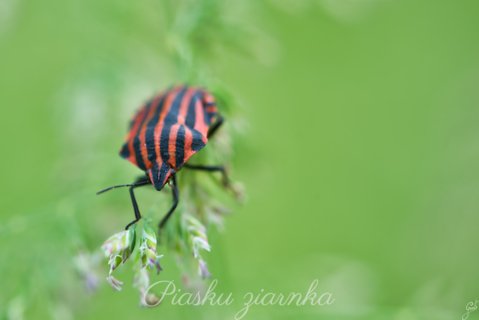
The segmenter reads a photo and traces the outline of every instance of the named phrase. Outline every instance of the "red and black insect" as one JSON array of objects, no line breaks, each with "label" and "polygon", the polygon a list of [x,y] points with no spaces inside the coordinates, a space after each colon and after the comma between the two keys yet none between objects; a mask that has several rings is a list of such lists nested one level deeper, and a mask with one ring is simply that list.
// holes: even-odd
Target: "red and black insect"
[{"label": "red and black insect", "polygon": [[151,184],[159,191],[169,182],[172,189],[173,205],[160,222],[159,227],[163,227],[176,208],[179,200],[179,195],[176,178],[176,173],[183,168],[213,172],[218,170],[223,176],[223,183],[227,186],[228,180],[224,166],[191,165],[187,163],[190,158],[204,147],[223,122],[223,118],[219,115],[215,100],[211,94],[200,88],[185,86],[177,86],[169,89],[152,98],[139,110],[131,121],[125,142],[120,151],[120,155],[144,171],[146,175],[141,177],[131,184],[118,185],[107,188],[98,192],[99,194],[118,187],[128,187],[135,215],[135,219],[127,225],[126,229],[141,219],[140,211],[134,193],[135,188]]}]

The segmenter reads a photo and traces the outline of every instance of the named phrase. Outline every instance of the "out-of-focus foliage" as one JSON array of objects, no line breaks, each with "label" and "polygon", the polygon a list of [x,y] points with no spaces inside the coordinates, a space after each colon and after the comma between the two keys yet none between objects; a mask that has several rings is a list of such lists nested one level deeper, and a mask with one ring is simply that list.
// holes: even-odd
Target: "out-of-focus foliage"
[{"label": "out-of-focus foliage", "polygon": [[[460,319],[468,302],[478,299],[478,260],[476,254],[479,191],[477,105],[479,4],[474,0],[454,1],[373,0],[229,1],[38,1],[4,0],[0,2],[0,115],[2,123],[0,258],[0,315],[12,319],[60,319],[137,318],[148,319],[231,318],[241,306],[244,292],[266,290],[276,292],[302,291],[317,277],[321,289],[331,291],[337,299],[331,308],[252,307],[247,319]],[[213,163],[232,159],[232,175],[245,183],[249,200],[243,208],[234,206],[212,177],[184,174],[184,212],[191,212],[189,193],[206,189],[216,197],[207,197],[209,211],[223,210],[222,202],[233,208],[222,235],[212,229],[207,235],[212,253],[201,253],[214,277],[219,280],[217,292],[233,292],[238,300],[230,307],[178,307],[167,303],[149,311],[138,307],[139,276],[133,287],[134,270],[128,267],[116,270],[118,278],[126,282],[120,294],[105,285],[98,286],[95,294],[88,293],[104,280],[108,271],[101,256],[86,254],[124,226],[133,214],[126,189],[96,198],[98,188],[131,180],[141,172],[117,156],[130,117],[145,99],[174,82],[190,82],[206,86],[220,97],[228,117],[223,136],[212,142],[196,160]],[[154,224],[169,207],[171,194],[145,190],[137,192],[142,212]],[[164,270],[150,280],[176,279],[191,265],[165,253],[160,262]],[[177,215],[171,226],[186,228],[186,222]],[[162,240],[166,246],[175,244],[174,237]],[[192,188],[194,179],[201,179],[200,189]],[[469,320],[479,316],[472,311]]]}]

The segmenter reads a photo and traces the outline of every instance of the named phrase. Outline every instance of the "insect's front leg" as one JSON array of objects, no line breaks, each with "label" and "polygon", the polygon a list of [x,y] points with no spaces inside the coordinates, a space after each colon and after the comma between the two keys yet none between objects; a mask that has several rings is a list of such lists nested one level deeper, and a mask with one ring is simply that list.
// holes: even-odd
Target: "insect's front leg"
[{"label": "insect's front leg", "polygon": [[177,185],[176,177],[177,176],[173,173],[171,177],[171,186],[172,190],[173,202],[172,206],[167,213],[162,219],[159,224],[159,229],[161,230],[164,226],[175,210],[178,204],[179,200],[179,193]]},{"label": "insect's front leg", "polygon": [[209,140],[214,134],[222,125],[224,123],[224,119],[222,116],[218,115],[218,118],[214,124],[212,124],[208,131],[207,136]]},{"label": "insect's front leg", "polygon": [[132,225],[139,221],[141,218],[140,210],[139,209],[134,192],[134,189],[138,187],[147,185],[151,183],[149,179],[146,177],[142,177],[137,179],[135,183],[130,186],[129,190],[130,196],[132,202],[133,210],[134,208],[135,219],[128,224],[125,228],[126,230]]}]

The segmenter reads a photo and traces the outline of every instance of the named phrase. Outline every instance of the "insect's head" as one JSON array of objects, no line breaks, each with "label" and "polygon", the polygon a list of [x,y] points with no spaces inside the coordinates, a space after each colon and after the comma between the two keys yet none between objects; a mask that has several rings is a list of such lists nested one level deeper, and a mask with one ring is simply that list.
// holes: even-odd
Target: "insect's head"
[{"label": "insect's head", "polygon": [[160,160],[154,162],[154,164],[150,170],[149,168],[146,172],[152,184],[155,188],[156,190],[160,191],[168,181],[172,174],[176,173],[175,172],[168,164]]}]

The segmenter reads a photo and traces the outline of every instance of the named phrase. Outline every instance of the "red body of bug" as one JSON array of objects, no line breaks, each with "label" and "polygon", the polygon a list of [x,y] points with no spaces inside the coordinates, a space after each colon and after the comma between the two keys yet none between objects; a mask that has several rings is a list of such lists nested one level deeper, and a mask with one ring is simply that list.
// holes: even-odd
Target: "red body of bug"
[{"label": "red body of bug", "polygon": [[139,110],[131,122],[130,129],[125,142],[119,154],[130,161],[148,174],[151,182],[157,190],[161,190],[172,174],[180,169],[187,162],[189,158],[204,147],[208,140],[208,131],[218,118],[216,105],[212,96],[202,89],[184,86],[179,86],[166,91],[153,98]]},{"label": "red body of bug", "polygon": [[126,228],[138,221],[141,217],[134,194],[133,189],[137,187],[152,184],[157,190],[161,190],[168,181],[172,180],[173,200],[173,206],[162,220],[159,227],[162,227],[175,209],[179,198],[175,175],[183,166],[191,169],[209,171],[220,171],[223,175],[223,181],[226,186],[228,180],[223,166],[188,165],[186,161],[205,146],[209,138],[222,124],[223,118],[218,114],[216,104],[213,96],[203,89],[189,86],[177,86],[169,89],[152,98],[138,111],[131,121],[129,131],[126,136],[126,140],[120,151],[120,155],[147,173],[145,177],[138,179],[135,183],[110,187],[99,192],[99,194],[117,187],[130,187],[130,194],[135,214],[135,220],[128,224]]}]

